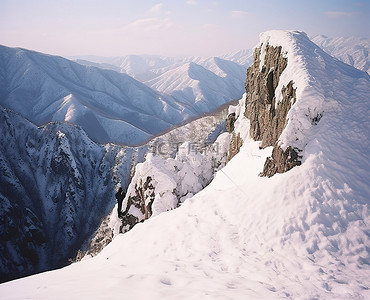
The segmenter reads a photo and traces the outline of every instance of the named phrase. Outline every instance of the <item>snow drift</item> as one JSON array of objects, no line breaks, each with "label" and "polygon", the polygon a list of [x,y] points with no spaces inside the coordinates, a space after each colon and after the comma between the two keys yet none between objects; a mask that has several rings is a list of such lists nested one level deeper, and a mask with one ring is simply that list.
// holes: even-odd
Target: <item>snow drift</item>
[{"label": "snow drift", "polygon": [[[369,299],[370,257],[369,222],[370,168],[368,149],[370,142],[369,100],[370,88],[369,75],[333,59],[310,41],[305,33],[288,31],[271,31],[261,35],[261,45],[281,46],[289,62],[281,77],[282,83],[292,79],[297,90],[297,99],[288,114],[288,124],[279,138],[280,145],[298,145],[302,151],[302,164],[285,173],[275,175],[270,178],[258,177],[266,159],[271,153],[271,147],[260,149],[261,142],[253,141],[248,134],[249,120],[244,117],[245,99],[240,102],[240,106],[232,109],[236,114],[235,131],[241,133],[243,145],[238,153],[204,190],[189,199],[178,209],[162,214],[134,227],[130,232],[120,235],[97,256],[60,270],[41,274],[0,285],[0,292],[3,298],[21,299],[26,297],[35,299],[98,298],[133,297],[137,298],[216,299],[274,299],[278,298],[299,299]],[[323,114],[317,125],[309,121],[312,109]],[[276,96],[282,91],[280,84],[275,91]]]}]

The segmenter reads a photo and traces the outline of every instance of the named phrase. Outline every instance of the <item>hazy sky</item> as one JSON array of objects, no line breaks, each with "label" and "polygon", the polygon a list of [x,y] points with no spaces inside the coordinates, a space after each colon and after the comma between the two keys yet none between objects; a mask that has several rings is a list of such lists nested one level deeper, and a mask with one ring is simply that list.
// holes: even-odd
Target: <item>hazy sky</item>
[{"label": "hazy sky", "polygon": [[92,54],[106,56],[133,54],[155,54],[176,56],[183,55],[210,56],[253,47],[258,41],[259,33],[271,29],[288,29],[305,31],[310,37],[321,33],[330,37],[343,36],[357,36],[370,38],[370,0],[278,0],[165,0],[161,1],[145,0],[0,0],[0,44],[13,47],[21,47],[58,55],[83,55]]}]

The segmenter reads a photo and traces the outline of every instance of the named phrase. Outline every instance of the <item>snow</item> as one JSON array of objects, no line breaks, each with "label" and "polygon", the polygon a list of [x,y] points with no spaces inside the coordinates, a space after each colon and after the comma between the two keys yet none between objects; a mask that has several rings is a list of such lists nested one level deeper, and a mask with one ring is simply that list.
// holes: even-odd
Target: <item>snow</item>
[{"label": "snow", "polygon": [[[176,156],[172,158],[163,159],[162,156],[152,153],[148,153],[144,162],[136,165],[135,169],[135,173],[127,190],[122,209],[124,212],[129,196],[135,197],[137,186],[142,186],[149,176],[152,180],[150,183],[154,188],[155,197],[152,206],[152,217],[155,217],[164,212],[174,209],[186,199],[189,198],[189,194],[194,195],[205,187],[213,178],[215,172],[226,164],[227,154],[230,138],[230,133],[222,133],[212,145],[202,145],[191,142],[186,142],[178,146],[178,150]],[[138,218],[139,221],[144,220],[144,215],[136,207],[132,205],[128,212]],[[118,228],[116,222],[120,223],[120,220],[115,217],[117,210],[117,204],[111,215],[111,228]],[[150,202],[150,197],[146,200]]]},{"label": "snow", "polygon": [[[288,68],[282,79],[285,83],[290,74],[297,88],[297,101],[288,115],[289,122],[280,139],[281,143],[288,144],[299,138],[298,145],[304,148],[302,165],[282,174],[277,174],[270,178],[258,177],[266,158],[271,154],[271,148],[259,149],[260,142],[253,141],[247,136],[248,124],[242,113],[243,107],[230,108],[240,116],[236,124],[238,131],[243,133],[244,142],[240,152],[222,169],[205,189],[185,201],[178,209],[166,212],[137,225],[129,233],[119,235],[97,256],[58,270],[44,273],[0,285],[0,293],[3,299],[104,299],[108,298],[165,299],[370,299],[370,252],[369,227],[370,163],[368,159],[370,140],[370,122],[368,115],[370,108],[370,76],[332,59],[309,41],[304,33],[289,31],[271,31],[261,35],[261,43],[280,44],[287,53]],[[317,125],[309,125],[305,120],[318,112],[323,114]]]},{"label": "snow", "polygon": [[[131,55],[122,57],[106,58],[91,57],[90,59],[100,63],[105,63],[101,67],[106,68],[106,62],[121,67],[121,72],[129,75],[142,82],[153,89],[175,99],[196,114],[212,110],[214,104],[220,105],[234,99],[238,99],[242,95],[246,69],[253,58],[253,54],[251,50],[244,50],[218,57],[205,58],[199,57],[191,57],[179,58],[145,55]],[[85,60],[82,63],[89,65],[89,62]],[[96,66],[92,61],[91,65]]]},{"label": "snow", "polygon": [[[231,100],[240,98],[243,92],[243,84],[245,77],[246,68],[231,61],[227,61],[219,58],[201,59],[199,58],[176,67],[173,67],[152,79],[144,82],[146,84],[152,88],[173,98],[180,103],[191,110],[196,112],[209,111],[213,105],[219,106]],[[191,105],[195,100],[195,105]]]},{"label": "snow", "polygon": [[297,88],[296,92],[297,102],[288,113],[288,123],[286,128],[279,139],[279,144],[285,150],[289,145],[303,150],[311,136],[312,120],[334,109],[338,106],[337,101],[356,101],[357,95],[346,95],[336,92],[343,89],[348,90],[361,76],[365,81],[369,79],[365,74],[339,61],[335,60],[316,45],[310,41],[305,33],[297,32],[289,32],[289,34],[283,31],[272,31],[261,34],[260,39],[260,44],[262,44],[261,57],[261,68],[264,62],[264,58],[265,50],[267,45],[282,47],[282,52],[285,53],[288,60],[288,65],[281,75],[280,80],[275,92],[276,98],[276,105],[282,98],[282,87],[287,85],[293,79],[293,86]]},{"label": "snow", "polygon": [[370,74],[370,58],[369,54],[370,48],[370,39],[355,37],[341,37],[331,38],[321,35],[319,35],[312,38],[312,41],[320,47],[329,54],[338,59],[344,62],[361,70]]}]

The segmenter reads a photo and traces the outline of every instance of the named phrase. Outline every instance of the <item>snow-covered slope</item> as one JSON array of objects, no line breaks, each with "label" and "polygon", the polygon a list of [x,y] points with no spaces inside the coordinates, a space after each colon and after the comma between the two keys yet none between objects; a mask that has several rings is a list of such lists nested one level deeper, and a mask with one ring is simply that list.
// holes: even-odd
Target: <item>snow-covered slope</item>
[{"label": "snow-covered slope", "polygon": [[[301,32],[272,31],[261,35],[262,50],[269,46],[281,46],[289,62],[281,77],[281,85],[292,79],[297,90],[297,99],[288,115],[288,124],[279,138],[281,145],[298,145],[303,151],[302,165],[269,178],[259,176],[267,156],[271,155],[271,148],[259,149],[260,143],[250,139],[248,134],[249,122],[244,115],[245,101],[231,111],[236,113],[235,131],[240,133],[244,143],[239,152],[204,190],[188,200],[178,209],[162,214],[134,227],[130,232],[118,236],[98,256],[59,270],[41,274],[0,285],[0,293],[4,299],[69,299],[92,298],[99,299],[124,297],[142,299],[265,299],[368,299],[370,295],[370,252],[369,228],[370,163],[368,159],[370,140],[369,102],[370,84],[369,75],[333,59],[314,44]],[[312,124],[312,111],[323,113],[321,119]],[[276,88],[275,95],[280,94],[282,86]],[[264,63],[262,51],[261,68]]]},{"label": "snow-covered slope", "polygon": [[[121,185],[126,189],[130,181],[131,170],[137,162],[143,161],[145,152],[151,152],[168,157],[174,155],[172,148],[181,143],[188,141],[196,144],[201,142],[212,143],[225,127],[225,112],[195,120],[154,139],[148,144],[137,148],[121,147],[111,144],[100,146],[90,140],[81,128],[64,123],[54,122],[38,128],[18,114],[6,109],[0,108],[0,168],[2,173],[0,177],[0,218],[4,221],[0,226],[0,248],[2,252],[0,264],[0,282],[17,278],[66,265],[69,259],[76,257],[76,250],[86,251],[89,241],[98,225],[100,230],[104,230],[104,242],[109,242],[112,238],[112,228],[105,228],[101,224],[101,218],[112,215],[117,218],[116,208],[109,214],[115,205],[114,192],[117,186]],[[103,246],[100,231],[91,243],[93,248],[88,253],[93,253]],[[199,131],[200,126],[203,130]]]},{"label": "snow-covered slope", "polygon": [[115,203],[114,195],[115,185],[119,183],[125,187],[129,184],[131,164],[140,153],[140,149],[123,148],[112,145],[100,146],[91,141],[80,127],[54,122],[39,128],[19,115],[0,106],[0,220],[0,247],[1,251],[0,270],[0,282],[67,265],[68,259],[73,257],[100,224],[100,219],[110,211]]},{"label": "snow-covered slope", "polygon": [[331,38],[322,35],[318,35],[311,40],[328,53],[333,56],[346,63],[370,74],[370,40],[365,38],[351,37],[343,37]]},{"label": "snow-covered slope", "polygon": [[[202,189],[211,181],[216,171],[226,164],[227,158],[229,135],[225,133],[228,109],[226,105],[217,112],[192,121],[155,138],[145,145],[141,151],[147,154],[143,163],[137,164],[127,191],[122,210],[128,212],[118,219],[116,204],[110,214],[106,216],[91,240],[88,247],[84,247],[82,255],[97,255],[117,234],[128,231],[145,217],[145,210],[141,200],[142,195],[147,198],[145,202],[148,209],[148,218],[164,211],[173,209]],[[141,196],[138,186],[143,191]],[[120,176],[125,178],[124,173]]]}]

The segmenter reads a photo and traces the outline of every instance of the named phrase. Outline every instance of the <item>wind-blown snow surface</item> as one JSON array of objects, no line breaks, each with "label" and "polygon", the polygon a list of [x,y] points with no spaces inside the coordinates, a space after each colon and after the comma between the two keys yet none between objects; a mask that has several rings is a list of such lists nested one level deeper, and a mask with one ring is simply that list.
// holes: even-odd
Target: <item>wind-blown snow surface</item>
[{"label": "wind-blown snow surface", "polygon": [[[0,292],[3,299],[62,299],[134,297],[138,299],[259,299],[291,298],[296,299],[364,299],[370,298],[369,183],[370,179],[368,153],[370,138],[369,109],[370,80],[367,74],[334,60],[324,53],[302,33],[274,31],[261,35],[261,43],[279,44],[287,52],[288,66],[286,70],[297,85],[297,107],[314,107],[319,103],[318,111],[323,112],[320,122],[304,129],[305,143],[302,165],[284,173],[266,179],[258,176],[271,149],[259,149],[259,143],[246,138],[240,151],[202,192],[189,199],[178,209],[162,214],[136,226],[128,234],[120,235],[97,256],[60,270],[45,273],[0,285]],[[247,137],[248,121],[243,117],[243,101],[237,110],[239,117],[236,126],[243,136]],[[298,120],[304,120],[305,110],[299,116]],[[306,102],[319,97],[319,102]],[[296,120],[290,124],[301,123]]]}]

